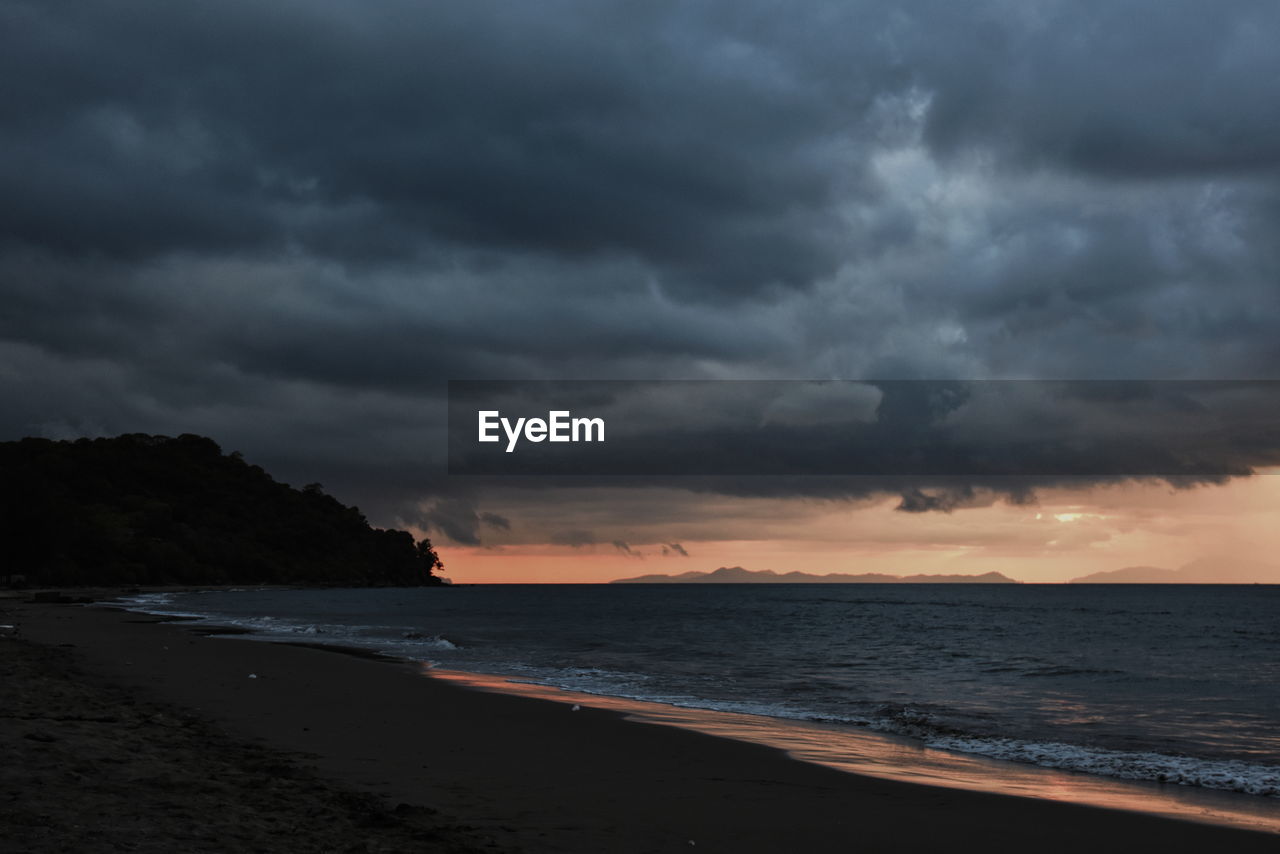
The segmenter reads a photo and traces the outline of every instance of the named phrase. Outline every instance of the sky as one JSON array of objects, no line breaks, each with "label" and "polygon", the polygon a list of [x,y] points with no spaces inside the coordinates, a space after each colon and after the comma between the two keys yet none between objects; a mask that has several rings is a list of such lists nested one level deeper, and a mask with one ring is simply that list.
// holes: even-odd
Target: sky
[{"label": "sky", "polygon": [[[0,392],[0,438],[203,433],[295,486],[315,481],[380,525],[407,527],[435,542],[454,581],[603,581],[623,575],[741,567],[782,571],[999,572],[1027,581],[1055,581],[1136,564],[1174,568],[1201,560],[1258,567],[1242,580],[1280,580],[1280,537],[1268,522],[1280,488],[1274,475],[1193,478],[1193,482],[1031,479],[1013,488],[903,480],[836,487],[821,477],[778,484],[740,478],[489,482],[444,473],[447,380],[927,379],[1280,380],[1280,52],[1280,6],[1267,2],[976,0],[972,2],[575,2],[431,4],[398,0],[193,4],[0,0]],[[1222,452],[1220,471],[1274,471],[1280,439],[1268,433]]]}]

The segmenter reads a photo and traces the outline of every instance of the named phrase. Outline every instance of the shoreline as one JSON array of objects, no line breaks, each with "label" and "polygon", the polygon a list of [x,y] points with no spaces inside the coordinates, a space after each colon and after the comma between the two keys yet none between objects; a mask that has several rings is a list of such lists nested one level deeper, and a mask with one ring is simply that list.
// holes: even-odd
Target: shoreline
[{"label": "shoreline", "polygon": [[[1250,793],[1228,785],[1184,784],[1178,775],[1166,780],[1147,769],[1149,776],[1134,776],[1079,769],[1050,762],[1024,762],[932,745],[927,739],[836,719],[773,714],[767,710],[734,708],[559,685],[500,670],[461,670],[431,662],[421,672],[467,687],[613,710],[643,722],[675,726],[701,733],[782,749],[796,759],[871,777],[1126,810],[1185,820],[1280,833],[1280,815],[1274,797]],[[196,632],[244,635],[251,640],[299,646],[386,660],[406,661],[420,668],[433,654],[420,650],[415,654],[362,644],[353,638],[336,639],[322,630],[314,641],[309,633],[279,632],[273,627],[256,628],[237,619],[224,623],[195,611],[175,610],[171,603],[130,601],[125,607],[150,615],[197,622],[189,626]],[[1232,769],[1223,767],[1214,783],[1231,783]],[[1255,778],[1266,786],[1275,776]],[[1175,760],[1177,753],[1161,758]]]},{"label": "shoreline", "polygon": [[534,851],[655,851],[696,843],[704,851],[848,850],[852,845],[873,850],[926,851],[965,840],[993,851],[1119,850],[1136,845],[1191,851],[1211,845],[1242,851],[1275,849],[1276,835],[1116,810],[862,776],[794,759],[779,749],[626,718],[622,711],[589,706],[575,712],[562,701],[474,690],[439,679],[423,679],[417,668],[288,643],[236,643],[191,631],[189,626],[129,611],[49,605],[18,605],[5,620],[19,623],[24,637],[49,645],[72,643],[90,673],[188,708],[230,733],[286,751],[311,755],[320,774],[385,798],[457,814],[501,843]]},{"label": "shoreline", "polygon": [[[1275,798],[1209,788],[1112,777],[932,748],[913,738],[842,724],[719,710],[580,692],[506,676],[423,667],[422,674],[473,689],[537,698],[550,702],[608,709],[624,715],[630,721],[676,727],[703,734],[778,749],[795,760],[866,777],[952,789],[1124,811],[1178,820],[1280,834],[1280,805]],[[345,652],[338,645],[299,644]],[[351,655],[367,652],[351,647]]]}]

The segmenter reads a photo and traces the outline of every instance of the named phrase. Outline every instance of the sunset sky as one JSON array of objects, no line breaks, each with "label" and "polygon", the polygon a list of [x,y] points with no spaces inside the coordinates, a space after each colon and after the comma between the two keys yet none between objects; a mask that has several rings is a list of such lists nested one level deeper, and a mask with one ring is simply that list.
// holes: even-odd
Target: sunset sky
[{"label": "sunset sky", "polygon": [[[1066,485],[1042,479],[1015,493],[978,489],[963,501],[912,506],[910,484],[864,490],[666,482],[499,485],[444,473],[447,380],[892,379],[1280,380],[1280,113],[1275,109],[1280,5],[1162,0],[915,2],[496,3],[343,2],[4,2],[0,100],[0,438],[203,433],[295,486],[317,481],[379,525],[405,527],[434,540],[454,581],[587,581],[730,566],[803,572],[1002,573],[1023,581],[1056,581],[1128,566],[1217,566],[1220,580],[1280,582],[1279,479],[1273,474],[1173,488],[1159,479]],[[1280,431],[1231,455],[1257,471],[1280,471]]]},{"label": "sunset sky", "polygon": [[[1206,558],[1206,579],[1280,583],[1275,557],[1280,551],[1280,533],[1273,522],[1280,492],[1280,471],[1219,486],[1176,491],[1159,484],[1125,485],[1087,490],[1046,489],[1033,506],[1014,506],[1001,502],[985,507],[922,516],[895,511],[897,497],[864,502],[689,499],[676,491],[651,501],[670,500],[670,517],[637,526],[588,504],[610,508],[610,495],[580,496],[571,518],[605,521],[607,540],[575,546],[547,544],[540,535],[523,536],[519,526],[486,536],[487,546],[450,549],[446,574],[459,581],[490,582],[523,581],[590,582],[655,573],[670,574],[728,566],[814,573],[969,574],[996,571],[1025,582],[1062,582],[1091,573],[1138,565],[1172,569]],[[512,518],[528,518],[535,527],[554,510],[516,509]],[[654,539],[666,536],[680,543],[687,556]]]}]

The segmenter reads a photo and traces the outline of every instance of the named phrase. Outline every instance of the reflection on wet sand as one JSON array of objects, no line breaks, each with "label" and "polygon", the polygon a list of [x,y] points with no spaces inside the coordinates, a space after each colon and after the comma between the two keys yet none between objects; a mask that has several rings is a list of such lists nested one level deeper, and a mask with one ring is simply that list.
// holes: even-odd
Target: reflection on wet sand
[{"label": "reflection on wet sand", "polygon": [[1280,832],[1280,805],[1276,799],[1167,784],[1123,780],[1007,762],[931,749],[907,739],[848,726],[688,708],[569,691],[493,675],[446,670],[423,666],[425,675],[470,687],[616,711],[635,721],[680,727],[711,735],[763,744],[786,751],[795,758],[855,773],[900,781],[1083,804],[1271,832]]}]

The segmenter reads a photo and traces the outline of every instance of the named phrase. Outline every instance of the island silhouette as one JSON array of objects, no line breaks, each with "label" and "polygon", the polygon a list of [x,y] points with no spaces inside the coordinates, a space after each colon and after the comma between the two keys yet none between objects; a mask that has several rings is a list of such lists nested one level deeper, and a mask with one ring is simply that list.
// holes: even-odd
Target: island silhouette
[{"label": "island silhouette", "polygon": [[692,571],[674,575],[652,574],[613,580],[613,584],[628,583],[965,583],[1006,584],[1021,583],[998,572],[989,572],[978,575],[933,575],[921,574],[902,576],[879,573],[849,574],[845,573],[815,574],[796,571],[779,573],[769,569],[754,571],[736,567],[721,567],[711,572]]}]

